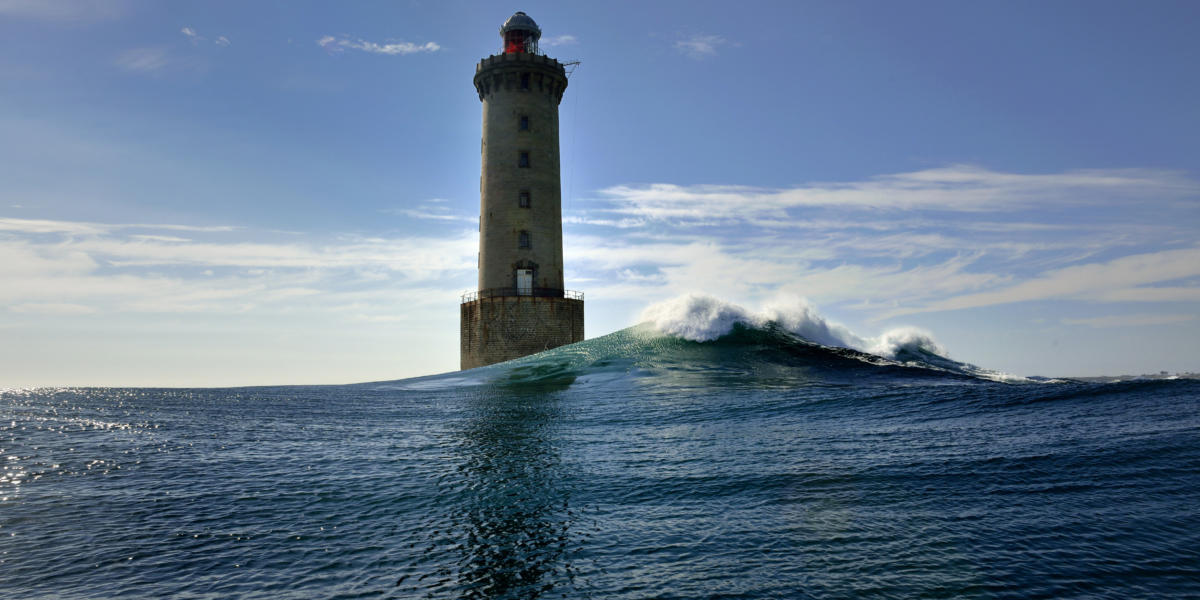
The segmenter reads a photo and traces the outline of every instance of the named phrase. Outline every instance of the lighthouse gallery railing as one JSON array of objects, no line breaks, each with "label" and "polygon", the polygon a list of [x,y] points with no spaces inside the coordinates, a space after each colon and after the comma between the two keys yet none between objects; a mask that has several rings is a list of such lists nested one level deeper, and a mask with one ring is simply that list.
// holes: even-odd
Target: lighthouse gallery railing
[{"label": "lighthouse gallery railing", "polygon": [[461,303],[468,303],[482,298],[519,296],[565,298],[583,301],[584,296],[583,292],[578,291],[548,288],[513,288],[491,288],[468,292],[461,295]]}]

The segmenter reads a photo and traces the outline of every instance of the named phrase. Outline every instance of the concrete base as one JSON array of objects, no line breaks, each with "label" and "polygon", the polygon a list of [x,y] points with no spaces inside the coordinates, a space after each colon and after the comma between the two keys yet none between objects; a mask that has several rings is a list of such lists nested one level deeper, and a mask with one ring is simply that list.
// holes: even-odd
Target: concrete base
[{"label": "concrete base", "polygon": [[567,344],[584,341],[584,304],[582,300],[561,297],[503,296],[482,298],[460,304],[460,367],[464,370],[510,360]]}]

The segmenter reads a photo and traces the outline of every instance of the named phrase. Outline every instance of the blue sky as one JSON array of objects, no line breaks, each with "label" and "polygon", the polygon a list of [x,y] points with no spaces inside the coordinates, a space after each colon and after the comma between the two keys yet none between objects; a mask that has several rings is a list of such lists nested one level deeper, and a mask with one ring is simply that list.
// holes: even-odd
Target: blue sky
[{"label": "blue sky", "polygon": [[458,295],[476,285],[480,105],[471,82],[476,61],[499,50],[498,26],[515,10],[526,10],[543,28],[542,49],[556,58],[581,60],[560,107],[567,286],[587,293],[587,332],[592,338],[636,323],[645,306],[687,293],[704,293],[751,308],[808,303],[865,338],[905,325],[926,329],[957,359],[1018,374],[1070,375],[1200,369],[1200,37],[1200,6],[1193,2],[748,2],[525,2],[185,2],[0,0],[0,385],[220,385],[347,382],[398,378],[457,369]]}]

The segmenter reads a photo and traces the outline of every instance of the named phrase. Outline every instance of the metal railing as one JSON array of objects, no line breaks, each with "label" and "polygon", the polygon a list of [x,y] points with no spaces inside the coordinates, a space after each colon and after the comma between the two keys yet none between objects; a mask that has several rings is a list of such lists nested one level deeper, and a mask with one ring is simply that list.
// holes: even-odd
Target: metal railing
[{"label": "metal railing", "polygon": [[467,292],[461,295],[461,303],[468,303],[482,298],[523,296],[532,297],[547,297],[572,299],[583,301],[584,292],[551,288],[513,288],[491,288]]}]

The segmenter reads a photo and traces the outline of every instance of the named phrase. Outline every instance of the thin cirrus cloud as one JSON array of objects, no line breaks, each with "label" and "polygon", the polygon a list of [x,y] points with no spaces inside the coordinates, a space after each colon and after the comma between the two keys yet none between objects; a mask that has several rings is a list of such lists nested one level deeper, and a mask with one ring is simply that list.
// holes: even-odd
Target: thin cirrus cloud
[{"label": "thin cirrus cloud", "polygon": [[115,19],[124,14],[128,9],[129,2],[125,0],[0,0],[0,15],[17,18],[50,21],[87,22]]},{"label": "thin cirrus cloud", "polygon": [[[617,186],[566,215],[564,238],[568,281],[595,297],[646,303],[685,293],[709,293],[732,301],[756,302],[781,294],[797,296],[874,321],[909,315],[1045,300],[1132,306],[1200,301],[1200,249],[1194,237],[1195,184],[1174,174],[1149,171],[1093,171],[1032,176],[964,168],[944,168],[834,184],[814,184],[779,190],[728,186]],[[316,243],[307,238],[228,227],[0,218],[0,304],[11,311],[80,314],[85,310],[244,311],[301,298],[306,305],[339,306],[349,298],[383,297],[409,288],[425,290],[422,302],[444,301],[471,285],[476,269],[476,215],[457,212],[450,201],[432,199],[388,212],[414,220],[441,222],[442,233],[379,237],[345,234]],[[1137,224],[1048,219],[1038,208],[1048,203],[1082,214],[1124,201],[1142,204]],[[362,300],[362,319],[389,318],[387,303]],[[794,222],[792,230],[762,223],[776,220]],[[690,203],[715,213],[701,216]],[[995,205],[985,210],[982,197],[990,197]],[[954,201],[955,190],[968,198]],[[732,202],[740,211],[724,210]]]},{"label": "thin cirrus cloud", "polygon": [[1196,315],[1192,314],[1132,314],[1130,315],[1110,315],[1098,317],[1073,319],[1069,318],[1062,319],[1062,323],[1070,325],[1082,325],[1094,328],[1133,327],[1174,324],[1196,320]]},{"label": "thin cirrus cloud", "polygon": [[[209,39],[198,34],[195,29],[185,26],[180,31],[194,46]],[[231,45],[230,41],[226,36],[222,35],[212,40],[213,44],[223,47],[227,47]]]},{"label": "thin cirrus cloud", "polygon": [[719,35],[699,34],[694,34],[684,39],[678,40],[674,43],[674,48],[681,53],[690,58],[699,60],[717,55],[718,48],[730,44],[727,40]]},{"label": "thin cirrus cloud", "polygon": [[[401,294],[395,287],[422,289],[428,297],[415,302],[444,302],[457,296],[475,268],[473,230],[435,238],[390,238],[343,236],[322,243],[298,242],[286,236],[279,242],[250,240],[270,236],[269,232],[249,232],[233,228],[110,224],[9,218],[0,220],[0,279],[6,282],[0,292],[0,310],[28,314],[65,315],[98,312],[200,312],[243,313],[302,299],[306,305],[329,308],[351,303],[366,318],[372,318],[367,298]],[[377,303],[380,312],[395,311],[391,303]],[[187,239],[170,232],[189,231]]]},{"label": "thin cirrus cloud", "polygon": [[95,308],[79,304],[55,302],[46,302],[44,303],[32,303],[12,305],[8,308],[13,312],[28,314],[61,315],[74,315],[91,314],[96,312]]},{"label": "thin cirrus cloud", "polygon": [[332,36],[325,36],[317,40],[317,45],[331,52],[343,52],[346,48],[375,54],[390,55],[404,55],[436,52],[440,50],[440,45],[434,42],[427,42],[423,44],[417,44],[409,42],[395,42],[379,43],[358,39],[352,39],[345,37],[339,38]]},{"label": "thin cirrus cloud", "polygon": [[[1200,299],[1200,250],[1192,246],[1200,184],[1176,172],[1141,169],[1085,170],[1043,174],[1006,173],[962,164],[875,177],[857,181],[807,184],[785,188],[715,185],[644,184],[613,186],[600,191],[587,208],[566,215],[566,227],[585,233],[565,236],[576,274],[609,296],[648,298],[697,291],[753,302],[780,291],[858,312],[871,322],[906,315],[1045,300],[1097,303],[1195,302]],[[1123,209],[1131,205],[1143,207],[1134,213]]]},{"label": "thin cirrus cloud", "polygon": [[172,62],[167,49],[160,47],[145,47],[127,50],[118,55],[114,63],[122,69],[132,72],[150,73],[159,71],[165,68]]},{"label": "thin cirrus cloud", "polygon": [[1149,199],[1157,203],[1195,196],[1200,190],[1200,184],[1176,172],[1139,169],[1074,171],[1045,175],[1003,173],[966,165],[879,176],[864,181],[845,183],[818,183],[788,188],[760,188],[747,186],[650,184],[613,186],[600,191],[611,212],[640,218],[714,224],[719,223],[755,221],[783,224],[794,222],[787,211],[801,207],[835,207],[844,209],[931,210],[958,212],[1003,212],[1049,205],[1061,208],[1132,199]]},{"label": "thin cirrus cloud", "polygon": [[202,226],[171,224],[112,224],[76,221],[68,221],[41,219],[0,218],[0,231],[16,232],[28,234],[49,233],[58,233],[80,235],[98,235],[126,229],[159,229],[177,231],[208,232],[230,232],[239,229],[234,226],[223,225],[215,226]]},{"label": "thin cirrus cloud", "polygon": [[763,239],[738,245],[728,240],[660,237],[650,238],[568,235],[565,260],[574,273],[572,279],[587,281],[586,288],[598,297],[633,299],[646,303],[685,293],[704,293],[754,303],[778,294],[807,297],[822,304],[863,303],[870,312],[887,309],[891,302],[912,303],[930,301],[948,294],[968,292],[1009,280],[1005,275],[988,272],[971,272],[978,255],[958,255],[909,266],[894,261],[878,264],[849,262],[859,259],[848,254],[833,257],[818,243],[780,244],[778,240]]},{"label": "thin cirrus cloud", "polygon": [[[173,52],[166,46],[152,46],[128,49],[122,52],[116,57],[114,64],[123,70],[135,73],[156,74],[181,69],[187,71],[203,71],[207,67],[201,58],[194,56],[195,52]],[[201,35],[193,28],[184,25],[179,32],[194,47],[210,40],[206,37]],[[214,45],[224,48],[231,45],[230,39],[222,35],[211,41]]]},{"label": "thin cirrus cloud", "polygon": [[1044,272],[1024,281],[992,290],[955,296],[921,305],[891,311],[881,318],[926,312],[957,310],[1048,299],[1070,299],[1094,302],[1126,301],[1187,302],[1196,300],[1200,288],[1188,286],[1156,287],[1158,285],[1200,277],[1200,248],[1194,247],[1128,255],[1111,260],[1070,266]]},{"label": "thin cirrus cloud", "polygon": [[462,222],[469,222],[473,223],[477,221],[477,217],[447,212],[432,212],[423,208],[418,208],[414,209],[387,209],[381,212],[423,220]]},{"label": "thin cirrus cloud", "polygon": [[453,222],[458,221],[475,223],[478,217],[455,212],[447,206],[445,199],[435,198],[411,208],[398,208],[384,209],[380,212],[422,220],[444,221]]},{"label": "thin cirrus cloud", "polygon": [[[792,244],[769,238],[736,244],[728,240],[660,237],[650,238],[568,235],[566,257],[574,278],[597,297],[633,299],[646,302],[683,293],[697,292],[756,302],[779,293],[810,298],[824,305],[834,305],[863,314],[871,322],[902,316],[1043,300],[1080,301],[1095,304],[1200,302],[1200,288],[1193,283],[1200,274],[1200,247],[1137,253],[1105,261],[1071,254],[1059,260],[1080,262],[1056,268],[1031,268],[1031,261],[1015,259],[1012,249],[996,248],[976,252],[930,253],[915,261],[882,259],[878,256],[858,254],[852,246],[830,250],[823,247],[823,239]],[[1063,248],[1051,246],[1037,264],[1053,263]]]},{"label": "thin cirrus cloud", "polygon": [[539,44],[549,47],[555,47],[568,45],[572,45],[578,43],[577,39],[574,35],[568,34],[559,35],[541,39]]}]

